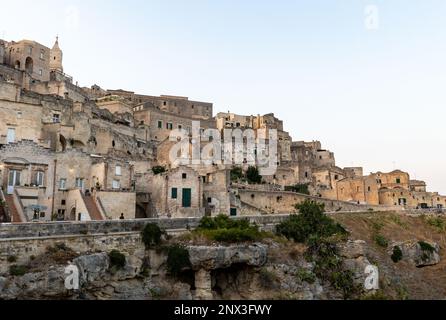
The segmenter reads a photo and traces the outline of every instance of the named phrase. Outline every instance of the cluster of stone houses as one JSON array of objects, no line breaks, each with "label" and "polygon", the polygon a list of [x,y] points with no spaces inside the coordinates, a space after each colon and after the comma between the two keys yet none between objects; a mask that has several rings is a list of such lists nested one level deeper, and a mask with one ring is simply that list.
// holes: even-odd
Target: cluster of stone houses
[{"label": "cluster of stone houses", "polygon": [[[333,153],[323,149],[320,142],[294,142],[281,121],[272,114],[247,116],[230,113],[219,113],[214,117],[212,103],[193,101],[186,97],[170,96],[150,96],[122,90],[105,90],[96,85],[86,88],[73,83],[73,78],[64,73],[62,62],[63,55],[57,40],[51,49],[34,41],[7,42],[0,39],[0,222],[59,221],[125,219],[156,217],[191,217],[221,214],[235,215],[292,212],[295,203],[307,198],[317,198],[333,210],[363,210],[369,208],[441,208],[446,206],[446,197],[426,191],[425,182],[411,180],[406,172],[376,173],[364,177],[362,168],[338,168]],[[215,140],[222,140],[226,129],[239,130],[244,136],[240,167],[244,170],[256,165],[246,152],[249,136],[244,133],[253,132],[253,139],[259,139],[262,132],[276,132],[277,148],[274,172],[263,175],[261,184],[250,184],[244,181],[231,179],[231,171],[236,165],[232,163],[174,163],[171,157],[172,149],[178,142],[171,136],[174,131],[184,132],[188,149],[194,149],[194,126],[199,123],[199,134],[205,143],[198,147],[200,152],[212,144],[211,152],[229,152],[224,143],[215,147]],[[296,193],[292,186],[306,186],[309,194]]]}]

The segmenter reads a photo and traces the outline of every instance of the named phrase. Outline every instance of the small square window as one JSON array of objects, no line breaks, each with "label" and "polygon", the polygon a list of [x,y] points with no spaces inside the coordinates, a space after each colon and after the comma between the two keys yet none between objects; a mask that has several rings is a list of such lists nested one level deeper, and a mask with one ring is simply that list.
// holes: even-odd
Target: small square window
[{"label": "small square window", "polygon": [[212,199],[210,196],[207,200],[208,203],[212,203]]},{"label": "small square window", "polygon": [[120,182],[117,180],[113,180],[112,184],[112,188],[115,190],[120,189]]},{"label": "small square window", "polygon": [[61,200],[61,205],[65,206],[66,204],[66,200]]},{"label": "small square window", "polygon": [[53,114],[53,123],[60,123],[60,114]]},{"label": "small square window", "polygon": [[187,174],[185,173],[182,174],[182,179],[187,179]]}]

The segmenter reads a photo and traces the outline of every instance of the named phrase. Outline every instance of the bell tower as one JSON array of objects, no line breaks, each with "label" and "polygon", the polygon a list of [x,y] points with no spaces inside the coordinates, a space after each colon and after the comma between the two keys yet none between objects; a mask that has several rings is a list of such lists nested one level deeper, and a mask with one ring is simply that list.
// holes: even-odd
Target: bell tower
[{"label": "bell tower", "polygon": [[58,40],[57,36],[56,39],[55,43],[53,47],[50,51],[50,71],[58,71],[63,72],[63,64],[62,66],[63,53],[59,46]]}]

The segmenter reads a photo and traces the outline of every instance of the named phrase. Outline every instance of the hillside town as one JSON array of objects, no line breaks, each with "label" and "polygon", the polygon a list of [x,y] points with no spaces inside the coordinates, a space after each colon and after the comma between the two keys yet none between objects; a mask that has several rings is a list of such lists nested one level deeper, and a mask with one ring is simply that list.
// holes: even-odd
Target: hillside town
[{"label": "hillside town", "polygon": [[0,223],[17,223],[54,221],[126,220],[148,218],[172,218],[214,216],[221,214],[233,216],[278,214],[295,212],[295,204],[311,198],[325,204],[326,211],[381,211],[439,209],[446,207],[446,197],[428,190],[425,182],[411,179],[410,174],[403,171],[365,173],[362,167],[340,167],[336,165],[334,153],[325,149],[319,141],[297,141],[287,132],[283,122],[272,113],[261,115],[245,115],[228,112],[214,114],[213,103],[192,100],[187,97],[167,95],[147,95],[120,89],[105,89],[96,84],[90,87],[81,87],[64,71],[62,47],[57,38],[52,48],[30,40],[0,42]]}]

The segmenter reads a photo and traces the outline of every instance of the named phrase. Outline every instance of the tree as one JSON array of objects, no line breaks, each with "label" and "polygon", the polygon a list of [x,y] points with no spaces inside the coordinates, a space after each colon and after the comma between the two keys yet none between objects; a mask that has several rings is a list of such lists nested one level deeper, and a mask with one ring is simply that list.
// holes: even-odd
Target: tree
[{"label": "tree", "polygon": [[253,166],[249,166],[248,171],[247,169],[246,175],[247,179],[250,184],[260,184],[262,181],[262,177],[259,173],[259,171],[257,167]]}]

